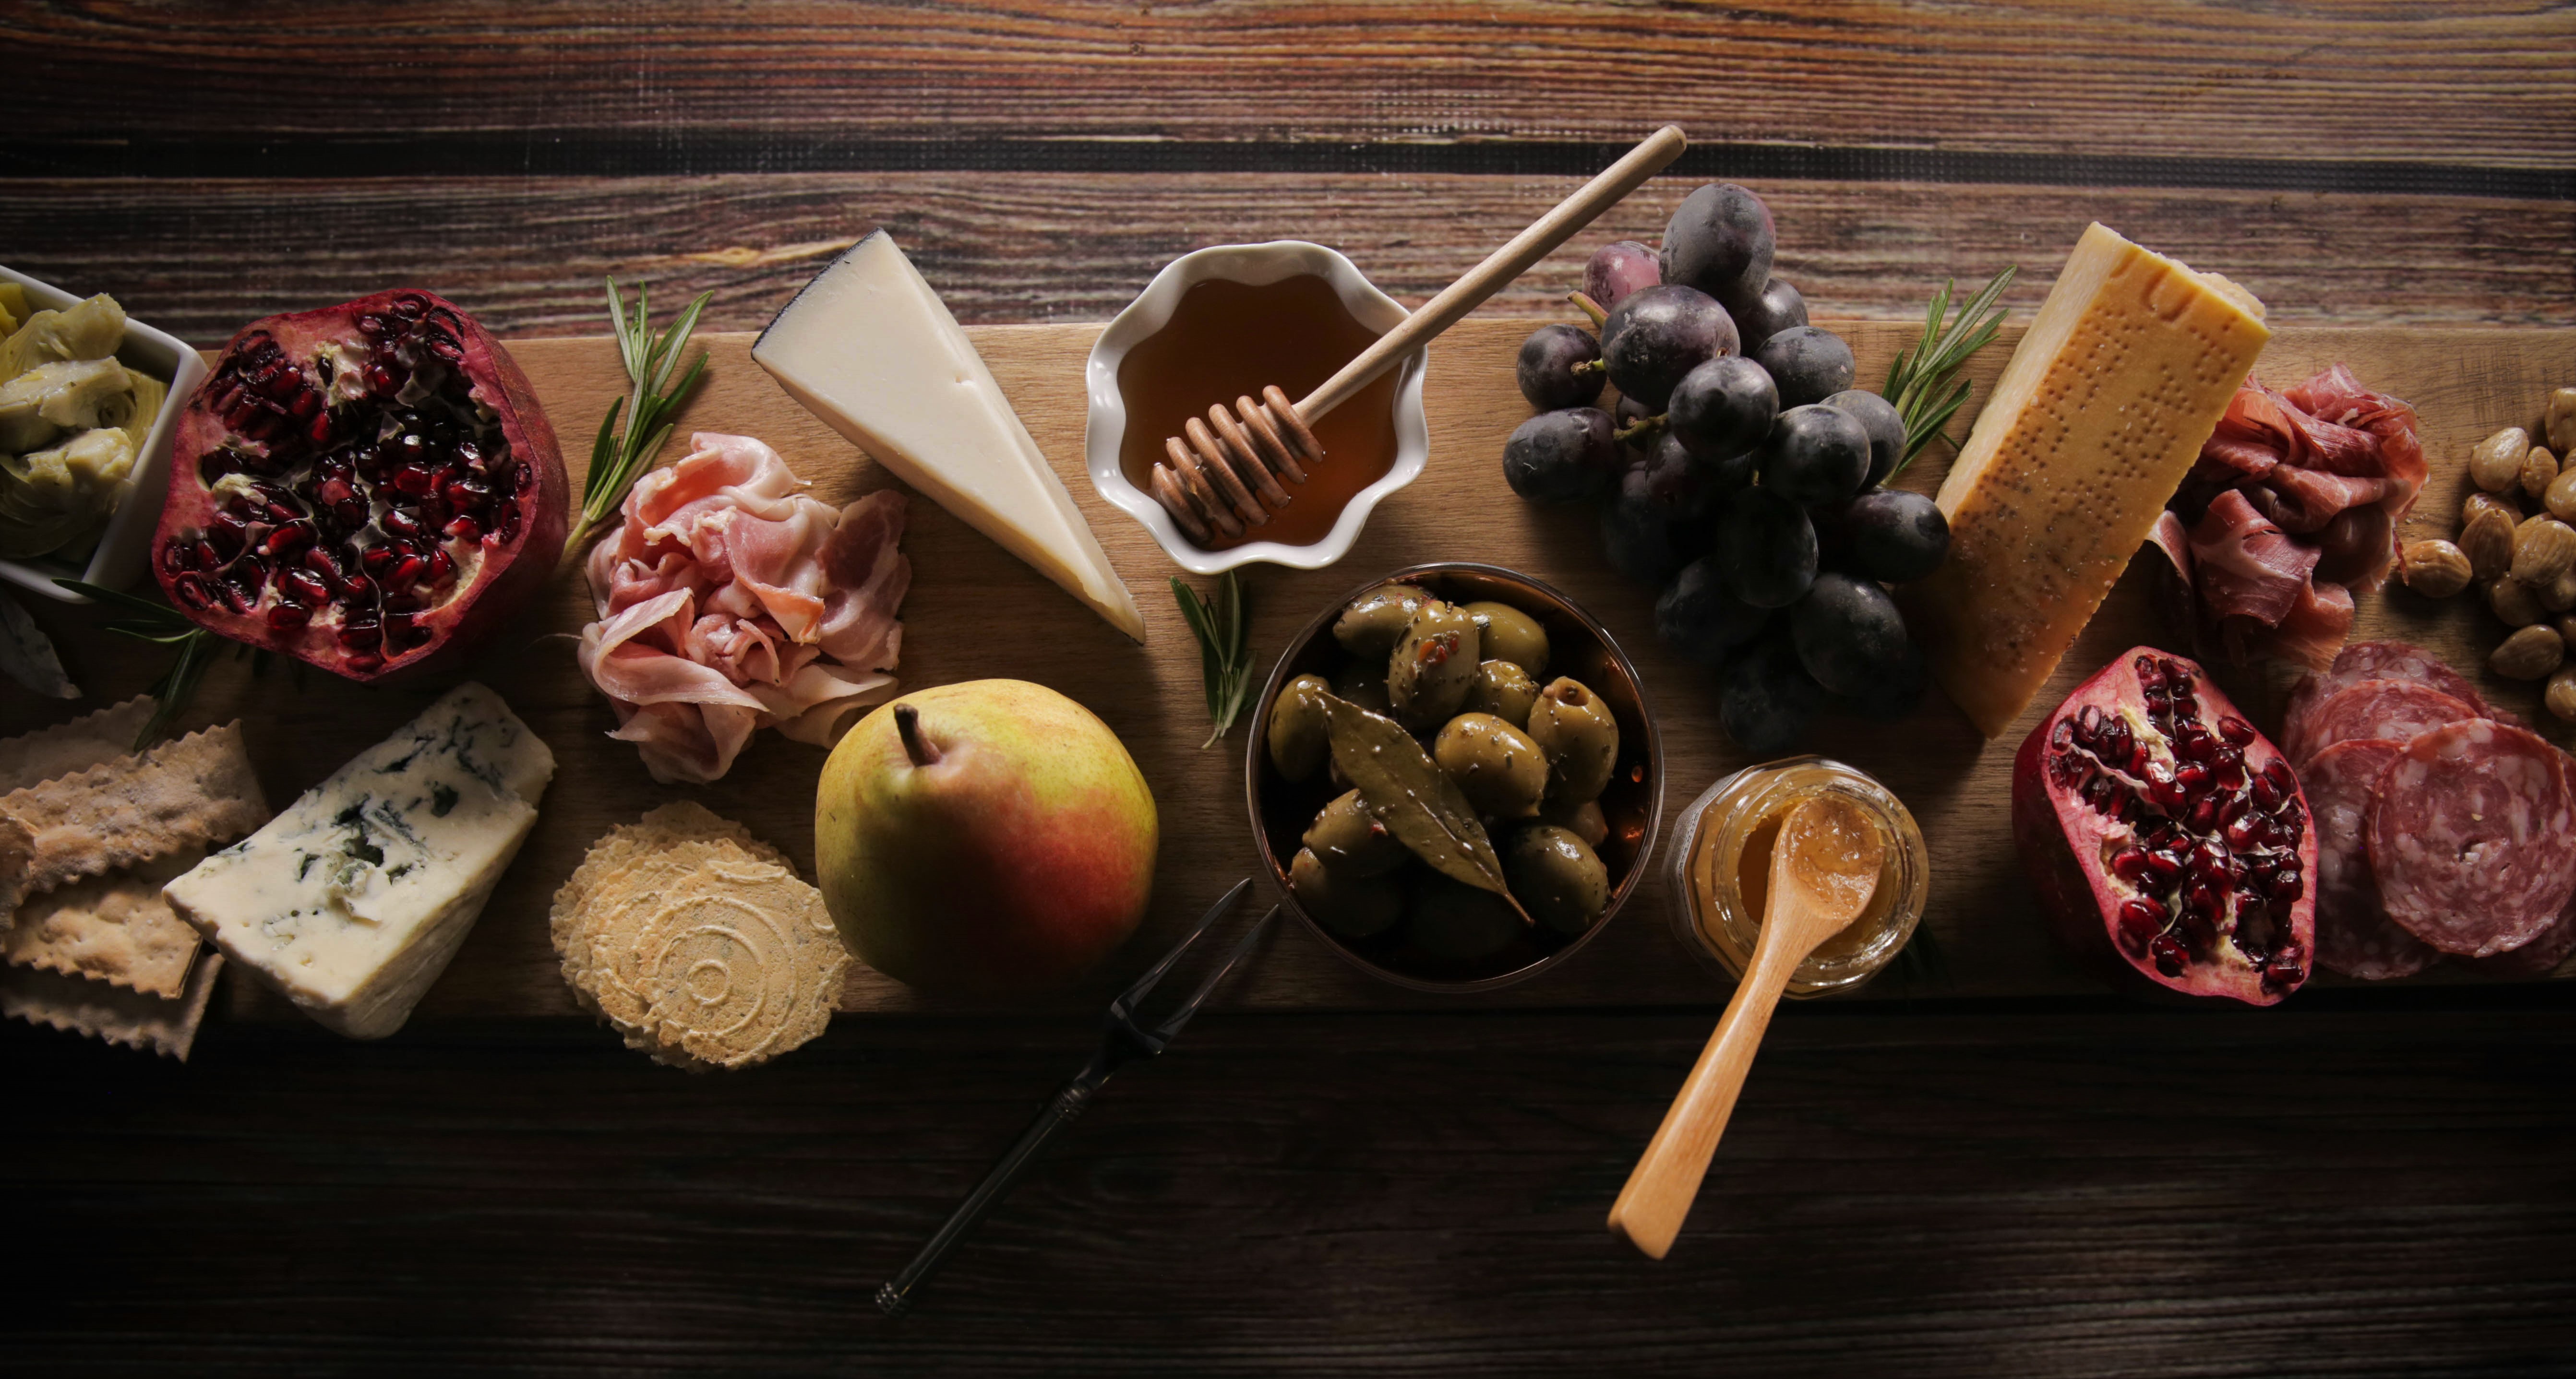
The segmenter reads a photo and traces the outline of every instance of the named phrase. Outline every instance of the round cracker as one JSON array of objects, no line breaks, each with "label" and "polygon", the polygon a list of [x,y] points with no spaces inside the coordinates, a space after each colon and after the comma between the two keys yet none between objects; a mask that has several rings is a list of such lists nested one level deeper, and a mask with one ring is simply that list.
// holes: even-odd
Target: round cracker
[{"label": "round cracker", "polygon": [[700,875],[723,883],[720,889],[695,890],[661,903],[647,919],[636,950],[635,985],[646,996],[656,1053],[676,1050],[703,1064],[726,1068],[749,1066],[800,1046],[822,1033],[839,1001],[848,960],[816,889],[772,866],[742,869],[716,864]]}]

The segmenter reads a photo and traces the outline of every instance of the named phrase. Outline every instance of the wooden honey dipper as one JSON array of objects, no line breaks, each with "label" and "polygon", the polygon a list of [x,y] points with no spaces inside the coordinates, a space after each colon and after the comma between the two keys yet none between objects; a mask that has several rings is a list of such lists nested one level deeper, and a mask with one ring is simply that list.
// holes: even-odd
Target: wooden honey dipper
[{"label": "wooden honey dipper", "polygon": [[1263,524],[1292,498],[1278,480],[1303,484],[1306,468],[1324,457],[1311,425],[1365,387],[1403,356],[1437,336],[1675,159],[1687,145],[1681,127],[1667,124],[1371,344],[1304,399],[1293,403],[1276,385],[1264,387],[1260,401],[1240,395],[1231,409],[1212,404],[1204,422],[1194,416],[1179,436],[1166,437],[1166,461],[1156,463],[1149,480],[1152,493],[1190,539],[1201,546]]}]

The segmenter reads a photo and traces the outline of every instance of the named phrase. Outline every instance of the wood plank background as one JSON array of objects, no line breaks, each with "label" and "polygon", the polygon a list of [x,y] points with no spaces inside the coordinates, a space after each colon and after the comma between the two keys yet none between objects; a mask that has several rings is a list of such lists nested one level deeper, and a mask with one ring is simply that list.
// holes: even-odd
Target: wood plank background
[{"label": "wood plank background", "polygon": [[[2096,997],[1813,1004],[1784,1013],[1677,1257],[1653,1267],[1609,1248],[1598,1218],[1704,1035],[1714,1010],[1210,1016],[1162,1066],[1129,1074],[901,1325],[870,1316],[863,1295],[925,1235],[1088,1043],[1084,1020],[846,1019],[812,1049],[747,1078],[691,1080],[644,1064],[581,1023],[434,1011],[388,1044],[355,1047],[296,1024],[218,1018],[185,1069],[11,1025],[0,1039],[17,1115],[0,1162],[22,1186],[3,1368],[42,1372],[1553,1372],[2329,1374],[2575,1372],[2576,996],[2528,986],[2311,992],[2280,1012],[2146,1011]],[[598,333],[597,277],[650,280],[664,305],[713,288],[712,326],[756,328],[839,243],[887,224],[970,322],[1099,321],[1183,249],[1288,233],[1336,242],[1397,296],[1417,301],[1646,126],[1676,119],[1703,142],[1603,229],[1644,238],[1696,180],[1747,180],[1780,211],[1784,268],[1825,315],[1905,317],[1938,279],[2023,261],[2025,313],[2072,229],[2091,217],[2248,282],[2287,324],[2421,327],[2576,325],[2576,12],[2526,3],[1771,4],[883,3],[153,4],[43,0],[0,8],[0,50],[34,78],[0,142],[0,259],[213,345],[250,317],[417,282],[518,336]],[[1552,294],[1525,283],[1487,313],[1551,315]]]}]

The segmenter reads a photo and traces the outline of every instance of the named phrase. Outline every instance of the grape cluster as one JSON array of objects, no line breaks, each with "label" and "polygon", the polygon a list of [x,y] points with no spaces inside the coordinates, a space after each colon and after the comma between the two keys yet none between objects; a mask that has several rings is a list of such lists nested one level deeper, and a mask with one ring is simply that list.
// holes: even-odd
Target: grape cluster
[{"label": "grape cluster", "polygon": [[1659,588],[1657,633],[1682,657],[1717,669],[1721,723],[1745,750],[1766,754],[1794,747],[1821,706],[1832,704],[1876,719],[1901,716],[1921,701],[1926,666],[1885,586],[1926,576],[1946,557],[1950,533],[1939,507],[1920,494],[1880,487],[1906,455],[1907,426],[1887,398],[1854,387],[1854,356],[1842,338],[1810,324],[1798,289],[1771,273],[1776,243],[1770,209],[1749,189],[1723,182],[1697,188],[1674,213],[1659,252],[1632,240],[1604,246],[1586,265],[1583,294],[1604,313],[1598,337],[1570,324],[1536,331],[1517,355],[1517,383],[1537,412],[1505,444],[1503,471],[1515,493],[1538,502],[1596,501],[1603,553],[1622,574]]}]

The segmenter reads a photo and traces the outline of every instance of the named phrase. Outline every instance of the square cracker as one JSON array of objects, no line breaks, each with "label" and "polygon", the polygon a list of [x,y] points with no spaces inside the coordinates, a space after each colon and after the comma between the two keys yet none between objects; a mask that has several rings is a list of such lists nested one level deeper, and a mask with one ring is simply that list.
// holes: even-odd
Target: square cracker
[{"label": "square cracker", "polygon": [[212,952],[195,965],[184,990],[177,998],[162,998],[54,972],[12,967],[0,968],[0,1015],[186,1061],[223,964],[222,955]]},{"label": "square cracker", "polygon": [[64,723],[0,741],[0,794],[127,757],[153,712],[153,700],[141,696]]},{"label": "square cracker", "polygon": [[0,936],[0,959],[11,965],[50,970],[168,998],[181,995],[201,942],[196,930],[173,914],[161,893],[163,886],[204,858],[203,848],[177,853],[130,870],[74,882],[28,899],[17,912],[14,926]]},{"label": "square cracker", "polygon": [[[0,796],[0,817],[14,822],[28,840],[25,864],[0,871],[0,904],[13,914],[23,899],[75,879],[142,863],[183,849],[242,836],[266,823],[269,812],[236,722],[161,744],[143,754],[56,778]],[[13,837],[0,837],[0,868],[8,868]]]}]

